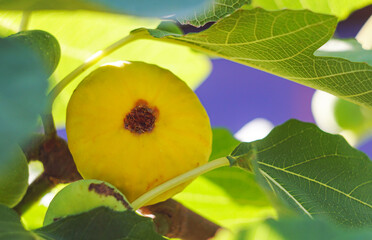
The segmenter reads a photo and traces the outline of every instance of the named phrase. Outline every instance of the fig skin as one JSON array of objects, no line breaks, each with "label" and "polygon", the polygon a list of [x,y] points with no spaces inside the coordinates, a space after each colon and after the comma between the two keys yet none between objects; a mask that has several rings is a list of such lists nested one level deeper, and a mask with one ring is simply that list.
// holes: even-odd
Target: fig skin
[{"label": "fig skin", "polygon": [[54,197],[49,206],[44,221],[44,226],[65,217],[89,211],[95,208],[103,206],[108,207],[116,211],[125,211],[132,208],[131,207],[125,197],[120,191],[110,184],[102,181],[90,179],[91,180],[80,180],[70,184],[64,188]]},{"label": "fig skin", "polygon": [[19,146],[16,146],[11,156],[0,160],[0,203],[12,208],[18,204],[22,199],[26,192],[28,187],[28,175],[29,177],[28,163],[25,156]]},{"label": "fig skin", "polygon": [[[195,94],[186,84],[171,72],[158,66],[141,62],[128,63],[118,62],[102,66],[92,72],[77,87],[68,104],[66,126],[68,144],[78,169],[83,178],[104,180],[114,185],[132,202],[143,194],[157,186],[177,176],[193,169],[207,162],[211,153],[212,133],[208,116],[204,108]],[[184,189],[191,182],[187,182],[168,191],[146,204],[148,205],[166,200]]]},{"label": "fig skin", "polygon": [[36,53],[40,58],[44,65],[47,75],[50,76],[54,72],[58,65],[60,59],[61,53],[60,45],[55,37],[49,33],[45,31],[39,30],[29,30],[27,31],[22,31],[12,35],[8,36],[7,38],[19,43],[28,47]]}]

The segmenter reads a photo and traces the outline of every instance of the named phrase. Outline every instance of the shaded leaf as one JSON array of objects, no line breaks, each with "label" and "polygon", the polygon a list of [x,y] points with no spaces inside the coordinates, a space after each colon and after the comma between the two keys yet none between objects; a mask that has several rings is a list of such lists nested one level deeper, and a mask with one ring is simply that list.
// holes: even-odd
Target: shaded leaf
[{"label": "shaded leaf", "polygon": [[0,39],[0,72],[1,76],[0,81],[0,108],[1,112],[0,117],[0,163],[10,157],[11,152],[14,150],[14,144],[25,140],[32,131],[35,130],[38,114],[42,113],[46,102],[46,98],[45,94],[47,86],[47,77],[42,62],[38,55],[24,45],[17,42],[12,39]]},{"label": "shaded leaf", "polygon": [[269,219],[261,223],[241,226],[231,231],[222,232],[217,236],[215,240],[283,240],[315,240],[313,239],[322,240],[351,240],[349,239],[357,240],[372,239],[372,229],[355,230],[345,229],[324,220],[316,219],[318,220],[312,220],[302,217],[292,217],[290,218],[280,218],[279,220]]},{"label": "shaded leaf", "polygon": [[99,207],[87,212],[77,215],[66,217],[44,227],[33,231],[38,235],[47,239],[60,240],[77,240],[86,239],[93,240],[112,239],[135,240],[149,239],[156,240],[166,239],[155,232],[155,228],[151,219],[143,217],[134,212],[129,210],[124,212],[116,212],[110,209],[103,207]]},{"label": "shaded leaf", "polygon": [[309,9],[314,12],[333,15],[338,17],[340,21],[341,20],[346,19],[352,12],[356,10],[372,4],[371,0],[318,0],[284,0],[280,1],[272,0],[252,0],[252,6],[257,7],[261,7],[267,10],[294,9],[293,10]]},{"label": "shaded leaf", "polygon": [[175,34],[183,34],[183,32],[182,30],[175,22],[171,21],[162,21],[157,27],[157,29],[167,32],[169,32]]},{"label": "shaded leaf", "polygon": [[19,215],[13,210],[1,204],[0,205],[0,240],[7,240],[11,239],[24,240],[34,240],[38,239],[34,234],[25,230],[20,221]]},{"label": "shaded leaf", "polygon": [[341,136],[325,133],[313,124],[305,123],[295,120],[290,120],[275,128],[266,138],[250,143],[241,143],[232,154],[232,159],[237,151],[240,157],[244,151],[248,154],[259,184],[287,205],[298,212],[311,218],[321,216],[330,218],[339,223],[353,227],[372,226],[372,163],[365,154],[351,147]]},{"label": "shaded leaf", "polygon": [[307,86],[325,91],[345,99],[368,107],[372,107],[372,66],[361,63],[355,63],[344,59],[327,57],[317,57],[313,56],[314,51],[330,39],[336,27],[337,19],[331,16],[313,13],[309,11],[297,11],[287,10],[271,12],[260,9],[252,10],[239,10],[230,16],[223,19],[203,32],[180,36],[162,32],[158,30],[137,29],[131,33],[138,38],[153,39],[185,45],[207,53],[212,54],[268,72]]},{"label": "shaded leaf", "polygon": [[135,240],[141,240],[146,239],[157,240],[166,239],[155,232],[154,224],[150,218],[142,217],[133,211],[117,212],[104,207],[100,207],[84,213],[64,218],[44,227],[30,232],[25,230],[21,223],[18,215],[15,211],[0,204],[0,240],[7,240],[11,239],[24,240],[40,240],[44,239],[53,240],[79,240],[86,239],[93,240],[112,239]]},{"label": "shaded leaf", "polygon": [[214,0],[212,1],[206,2],[205,6],[194,11],[194,14],[189,14],[185,16],[177,16],[177,20],[182,24],[190,24],[196,26],[202,26],[209,22],[213,22],[219,20],[227,15],[232,13],[246,4],[251,1],[247,0]]},{"label": "shaded leaf", "polygon": [[51,2],[47,0],[32,1],[26,0],[0,0],[0,9],[7,10],[27,10],[31,11],[40,10],[51,10],[55,9],[60,10],[87,10],[111,12],[129,14],[143,16],[160,17],[175,14],[187,14],[192,13],[192,11],[201,7],[210,0],[193,0],[183,1],[179,0],[175,1],[169,0],[128,0],[124,1],[116,0],[55,0]]}]

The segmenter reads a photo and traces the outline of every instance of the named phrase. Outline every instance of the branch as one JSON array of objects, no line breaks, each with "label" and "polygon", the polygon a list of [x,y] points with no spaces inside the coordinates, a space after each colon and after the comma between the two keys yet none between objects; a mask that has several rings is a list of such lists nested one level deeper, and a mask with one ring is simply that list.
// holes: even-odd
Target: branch
[{"label": "branch", "polygon": [[206,240],[214,237],[218,230],[222,229],[222,227],[208,220],[192,211],[184,206],[180,203],[172,199],[168,199],[167,201],[155,204],[156,205],[146,206],[141,208],[140,212],[145,215],[151,214],[155,216],[154,221],[157,228],[158,233],[170,238],[179,238],[185,240]]},{"label": "branch", "polygon": [[52,138],[57,136],[57,132],[55,126],[55,125],[53,117],[51,113],[46,113],[48,114],[41,115],[41,119],[44,127],[44,131],[45,135],[49,138]]},{"label": "branch", "polygon": [[44,169],[43,174],[36,179],[29,187],[23,199],[14,209],[20,214],[24,213],[26,211],[43,196],[59,183],[66,183],[78,180],[82,178],[77,169],[65,140],[55,135],[50,138],[46,137],[43,135],[34,135],[34,138],[29,141],[28,145],[24,146],[23,149],[28,160],[39,160],[43,163]]},{"label": "branch", "polygon": [[42,174],[29,186],[26,193],[24,197],[21,201],[14,209],[20,215],[28,210],[31,206],[37,202],[47,193],[55,186],[55,183],[49,180],[49,178],[44,174]]},{"label": "branch", "polygon": [[41,134],[33,134],[28,141],[27,141],[23,144],[21,144],[21,147],[25,155],[28,162],[35,160],[39,160],[40,152],[40,148],[42,144],[45,140],[45,135]]},{"label": "branch", "polygon": [[[24,198],[14,209],[20,214],[26,211],[43,196],[59,183],[73,182],[82,178],[78,172],[65,140],[56,136],[49,138],[42,135],[35,135],[28,145],[23,148],[28,159],[38,159],[44,164],[44,173],[39,177],[30,185]],[[179,238],[185,240],[206,240],[212,238],[216,233],[222,227],[208,220],[187,208],[175,200],[169,199],[167,201],[140,208],[140,212],[144,214],[151,214],[155,216],[154,221],[157,227],[157,231],[161,234],[171,238]],[[212,164],[214,166],[225,165],[229,162],[225,159],[219,159]]]}]

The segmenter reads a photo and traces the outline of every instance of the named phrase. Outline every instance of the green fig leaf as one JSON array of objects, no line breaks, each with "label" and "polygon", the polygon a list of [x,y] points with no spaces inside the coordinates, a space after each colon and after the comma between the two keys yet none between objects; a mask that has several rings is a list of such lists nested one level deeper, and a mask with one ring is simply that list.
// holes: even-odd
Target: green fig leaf
[{"label": "green fig leaf", "polygon": [[0,240],[7,240],[11,239],[24,240],[41,240],[44,238],[38,238],[31,232],[26,231],[22,225],[20,221],[20,218],[18,214],[13,210],[9,208],[4,205],[0,204]]},{"label": "green fig leaf", "polygon": [[309,218],[326,217],[338,223],[353,227],[372,227],[372,221],[372,163],[366,155],[350,146],[343,137],[326,133],[320,130],[316,125],[295,120],[291,120],[273,129],[269,135],[263,139],[249,143],[241,143],[228,158],[234,159],[236,164],[245,169],[248,164],[250,170],[254,171],[258,183],[270,194],[276,199],[280,199],[286,206]]},{"label": "green fig leaf", "polygon": [[91,240],[114,239],[138,240],[142,239],[161,240],[165,238],[155,232],[155,228],[154,224],[150,218],[143,217],[131,210],[123,212],[117,212],[105,207],[100,207],[84,213],[60,219],[42,228],[31,231],[25,230],[20,221],[18,214],[13,210],[5,206],[0,204],[0,240],[7,240],[11,239],[24,240],[76,240],[87,239]]},{"label": "green fig leaf", "polygon": [[307,9],[319,13],[332,15],[337,16],[339,20],[343,20],[347,18],[352,12],[356,10],[372,4],[372,0],[352,0],[354,1],[346,0],[285,0],[279,1],[271,0],[252,0],[251,6],[256,7],[261,7],[267,10],[276,10],[287,9],[298,10]]},{"label": "green fig leaf", "polygon": [[132,210],[128,210],[123,212],[117,212],[105,207],[99,207],[84,213],[56,220],[55,222],[34,231],[35,233],[44,238],[54,240],[60,240],[64,239],[73,240],[88,239],[92,240],[113,239],[126,239],[131,240],[138,239],[144,239],[161,240],[165,238],[155,232],[155,226],[150,218],[142,217]]},{"label": "green fig leaf", "polygon": [[213,22],[218,20],[234,12],[241,7],[246,4],[250,2],[249,0],[215,0],[206,2],[205,6],[194,11],[194,14],[190,14],[183,16],[177,16],[177,20],[182,24],[188,24],[193,25],[199,27],[204,25],[209,22]]},{"label": "green fig leaf", "polygon": [[306,10],[297,11],[289,10],[270,12],[258,8],[251,10],[239,10],[218,22],[205,31],[183,35],[176,35],[164,32],[160,30],[140,29],[132,31],[132,35],[140,39],[150,39],[184,45],[212,55],[218,56],[268,72],[307,86],[325,91],[345,99],[372,108],[372,67],[364,63],[358,63],[339,58],[327,57],[318,57],[313,55],[316,49],[323,45],[333,35],[337,22],[336,17],[314,13]]},{"label": "green fig leaf", "polygon": [[336,240],[348,240],[353,239],[355,240],[372,239],[372,229],[363,229],[353,230],[342,228],[341,227],[323,219],[317,219],[313,220],[303,217],[298,216],[296,217],[279,218],[278,220],[270,219],[259,223],[248,225],[241,225],[230,231],[223,231],[214,239],[217,240],[279,240],[311,240],[315,239],[324,240],[328,240],[332,239]]},{"label": "green fig leaf", "polygon": [[11,38],[0,39],[0,71],[2,75],[0,79],[0,107],[1,111],[0,118],[0,165],[9,159],[14,149],[15,143],[20,143],[26,139],[31,132],[35,130],[38,116],[43,112],[46,101],[47,76],[41,59],[33,50]]}]

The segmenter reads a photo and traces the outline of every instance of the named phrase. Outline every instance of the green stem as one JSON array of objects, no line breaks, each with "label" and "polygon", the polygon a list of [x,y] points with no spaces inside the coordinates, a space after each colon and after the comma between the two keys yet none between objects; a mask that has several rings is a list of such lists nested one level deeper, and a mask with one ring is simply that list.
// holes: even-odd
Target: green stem
[{"label": "green stem", "polygon": [[95,53],[82,64],[70,73],[63,79],[52,89],[48,95],[49,105],[47,109],[48,112],[51,112],[53,103],[56,98],[69,83],[89,68],[106,56],[125,45],[137,39],[134,35],[129,35],[125,37],[112,44],[104,49]]},{"label": "green stem", "polygon": [[19,31],[23,31],[27,30],[29,23],[31,15],[31,11],[24,11],[22,17],[19,29]]},{"label": "green stem", "polygon": [[44,134],[45,134],[48,139],[49,137],[49,139],[57,136],[57,133],[54,121],[53,116],[51,113],[47,113],[42,115],[41,116],[42,123],[44,127]]},{"label": "green stem", "polygon": [[230,161],[224,157],[209,162],[203,165],[193,169],[170,180],[158,186],[147,192],[132,202],[131,205],[135,210],[140,208],[149,202],[165,192],[181,184],[193,179],[198,176],[202,174],[217,168],[230,165]]}]

